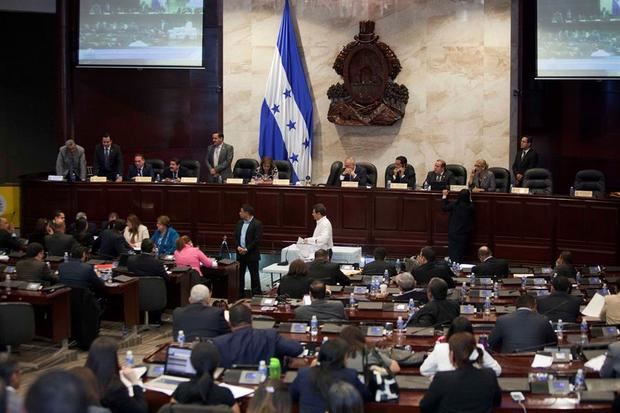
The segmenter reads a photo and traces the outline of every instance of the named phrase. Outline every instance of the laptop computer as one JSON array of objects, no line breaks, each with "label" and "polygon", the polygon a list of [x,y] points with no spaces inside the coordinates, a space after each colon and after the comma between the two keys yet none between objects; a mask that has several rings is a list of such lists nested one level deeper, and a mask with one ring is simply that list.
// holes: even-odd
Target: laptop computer
[{"label": "laptop computer", "polygon": [[191,363],[190,358],[192,349],[188,348],[184,348],[173,346],[169,346],[167,350],[166,359],[164,367],[164,374],[153,380],[148,382],[148,386],[156,389],[160,389],[167,392],[173,392],[179,384],[189,381],[190,378],[194,376],[196,372]]}]

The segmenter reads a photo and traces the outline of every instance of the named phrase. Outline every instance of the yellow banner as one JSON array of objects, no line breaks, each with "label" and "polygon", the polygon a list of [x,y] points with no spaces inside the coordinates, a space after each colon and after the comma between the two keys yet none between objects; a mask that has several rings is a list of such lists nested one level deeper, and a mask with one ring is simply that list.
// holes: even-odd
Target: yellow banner
[{"label": "yellow banner", "polygon": [[16,185],[2,185],[0,188],[0,216],[5,218],[17,228],[20,228],[20,188]]}]

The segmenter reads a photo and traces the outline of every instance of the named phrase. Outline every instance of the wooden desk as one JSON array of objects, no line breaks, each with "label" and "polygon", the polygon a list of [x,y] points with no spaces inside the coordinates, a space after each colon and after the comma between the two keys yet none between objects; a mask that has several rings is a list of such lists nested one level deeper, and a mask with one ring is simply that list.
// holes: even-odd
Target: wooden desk
[{"label": "wooden desk", "polygon": [[0,301],[5,302],[26,302],[33,305],[35,314],[35,331],[36,335],[49,338],[54,342],[59,343],[71,336],[70,288],[60,288],[50,293],[11,289],[10,291],[4,288],[0,288]]},{"label": "wooden desk", "polygon": [[[186,271],[178,272],[172,272],[166,281],[167,297],[167,309],[173,309],[185,305],[189,302],[189,298],[191,286],[190,267]],[[124,267],[118,267],[113,271],[114,275],[124,275],[134,277],[139,281],[139,276],[136,276]]]},{"label": "wooden desk", "polygon": [[132,327],[139,324],[139,288],[138,279],[136,278],[124,283],[113,283],[112,286],[106,283],[105,296],[108,301],[102,319],[114,321],[121,321],[128,327]]},{"label": "wooden desk", "polygon": [[227,298],[229,302],[233,302],[239,299],[239,284],[240,280],[239,267],[239,262],[236,261],[227,265],[221,264],[216,268],[209,268],[203,267],[202,270],[203,276],[207,278],[211,281],[213,289],[212,293],[212,297],[221,298]]}]

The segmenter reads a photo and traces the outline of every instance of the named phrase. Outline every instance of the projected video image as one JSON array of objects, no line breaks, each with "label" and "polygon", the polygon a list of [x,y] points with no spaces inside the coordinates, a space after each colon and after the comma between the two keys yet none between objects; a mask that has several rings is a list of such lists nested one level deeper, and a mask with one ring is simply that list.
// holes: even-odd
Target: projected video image
[{"label": "projected video image", "polygon": [[80,0],[79,45],[79,65],[134,66],[202,66],[203,18],[203,0]]},{"label": "projected video image", "polygon": [[538,35],[537,64],[539,77],[620,77],[620,0],[538,0]]}]

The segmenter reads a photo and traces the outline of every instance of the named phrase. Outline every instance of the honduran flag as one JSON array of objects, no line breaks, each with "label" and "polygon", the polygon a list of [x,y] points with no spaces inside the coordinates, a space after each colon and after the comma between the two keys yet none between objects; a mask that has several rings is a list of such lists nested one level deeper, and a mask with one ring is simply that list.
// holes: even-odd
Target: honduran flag
[{"label": "honduran flag", "polygon": [[296,37],[290,14],[289,1],[285,0],[285,4],[276,46],[269,75],[264,99],[262,104],[260,122],[259,153],[261,157],[270,156],[275,160],[289,160],[293,167],[292,181],[296,182],[311,177],[312,159],[312,122],[313,110],[311,97],[297,45]]}]

